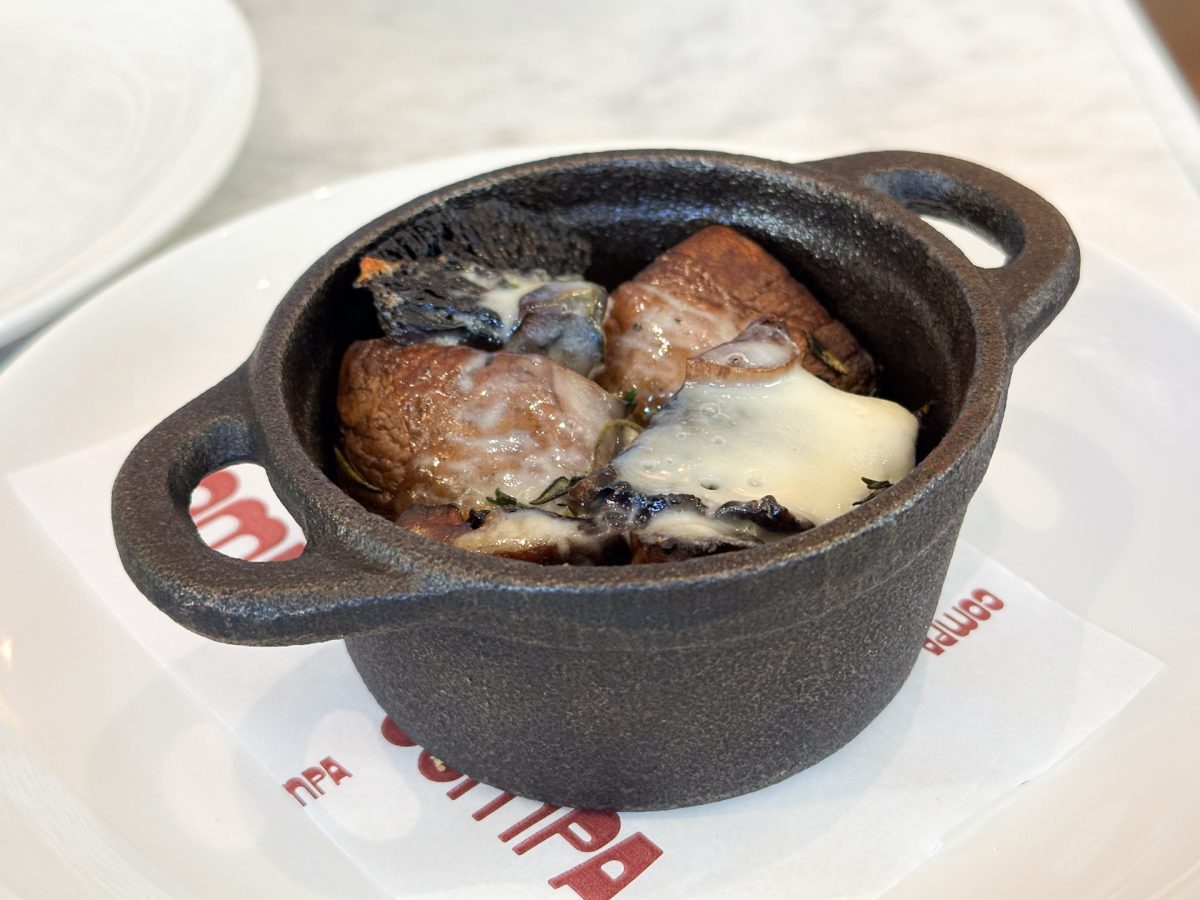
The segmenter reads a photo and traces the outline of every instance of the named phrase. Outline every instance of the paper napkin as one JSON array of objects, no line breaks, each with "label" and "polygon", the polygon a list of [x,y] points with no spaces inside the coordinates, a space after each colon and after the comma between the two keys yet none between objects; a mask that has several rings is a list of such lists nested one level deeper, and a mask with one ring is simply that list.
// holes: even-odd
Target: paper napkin
[{"label": "paper napkin", "polygon": [[[116,554],[109,518],[110,485],[134,438],[127,436],[10,476],[23,502],[97,593],[96,600],[108,607],[152,655],[258,756],[289,814],[310,816],[343,851],[385,888],[400,896],[644,898],[681,897],[871,897],[885,891],[936,851],[944,835],[1053,765],[1131,700],[1161,667],[1157,660],[1050,601],[983,553],[963,543],[957,549],[926,646],[904,688],[878,719],[840,752],[784,782],[743,797],[689,809],[648,813],[601,813],[562,809],[515,797],[474,781],[412,744],[399,723],[388,722],[361,682],[340,642],[282,649],[225,646],[191,634],[154,608],[128,581]],[[194,515],[204,537],[222,552],[270,560],[300,553],[304,536],[275,499],[260,468],[241,465],[210,477],[196,493]]]}]

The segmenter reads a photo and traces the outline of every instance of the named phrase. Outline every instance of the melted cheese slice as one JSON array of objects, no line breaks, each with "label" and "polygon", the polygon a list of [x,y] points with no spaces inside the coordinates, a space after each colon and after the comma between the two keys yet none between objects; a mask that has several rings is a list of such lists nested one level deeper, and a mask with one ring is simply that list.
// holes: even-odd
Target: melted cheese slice
[{"label": "melted cheese slice", "polygon": [[[683,493],[697,495],[711,510],[726,502],[754,500],[769,494],[794,514],[820,524],[848,511],[855,502],[872,494],[862,479],[897,482],[914,467],[918,422],[912,414],[892,401],[852,394],[835,388],[795,364],[770,379],[720,383],[709,380],[688,381],[632,445],[612,462],[621,478],[645,493]],[[737,363],[768,367],[783,362],[787,352],[769,344],[726,344],[744,355]]]}]

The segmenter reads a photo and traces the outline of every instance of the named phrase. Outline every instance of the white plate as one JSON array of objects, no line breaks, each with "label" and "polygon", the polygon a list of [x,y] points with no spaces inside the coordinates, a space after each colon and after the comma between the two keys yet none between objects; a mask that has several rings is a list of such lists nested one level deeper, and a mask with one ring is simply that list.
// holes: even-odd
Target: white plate
[{"label": "white plate", "polygon": [[[967,518],[966,537],[1063,604],[1166,661],[1169,667],[1136,701],[1065,762],[963,833],[893,892],[897,897],[1044,894],[1149,896],[1159,889],[1195,887],[1196,846],[1200,846],[1200,786],[1193,759],[1200,730],[1199,671],[1194,650],[1200,615],[1191,593],[1191,557],[1200,528],[1200,493],[1195,485],[1195,449],[1200,443],[1200,320],[1175,300],[1111,258],[1089,248],[1077,297],[1019,365],[996,458]],[[298,820],[257,773],[257,764],[143,652],[81,584],[4,484],[0,490],[0,883],[18,892],[71,895],[104,873],[107,886],[247,895],[368,894],[376,890],[307,821]],[[346,232],[410,196],[476,172],[561,151],[542,147],[453,159],[376,175],[265,209],[156,259],[59,323],[0,375],[0,418],[11,438],[0,449],[0,471],[17,469],[155,421],[241,363],[278,298],[304,267]]]},{"label": "white plate", "polygon": [[0,346],[27,333],[153,245],[204,199],[231,163],[250,123],[257,91],[257,60],[252,38],[240,14],[229,0],[39,0],[0,4],[0,312]]}]

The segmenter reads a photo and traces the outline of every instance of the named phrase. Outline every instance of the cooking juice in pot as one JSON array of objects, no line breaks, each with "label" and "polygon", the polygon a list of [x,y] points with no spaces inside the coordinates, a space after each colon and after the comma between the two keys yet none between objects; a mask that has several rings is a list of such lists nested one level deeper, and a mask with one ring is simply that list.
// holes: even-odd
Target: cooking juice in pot
[{"label": "cooking juice in pot", "polygon": [[419,534],[470,550],[546,564],[607,564],[664,562],[757,546],[812,528],[848,511],[904,477],[915,464],[918,416],[875,395],[877,365],[846,327],[762,247],[730,227],[702,227],[611,293],[584,278],[591,257],[588,242],[556,221],[494,202],[470,209],[425,216],[383,239],[359,259],[358,287],[371,292],[383,336],[351,344],[342,361],[337,397],[342,439],[335,450],[342,486],[368,508]]}]

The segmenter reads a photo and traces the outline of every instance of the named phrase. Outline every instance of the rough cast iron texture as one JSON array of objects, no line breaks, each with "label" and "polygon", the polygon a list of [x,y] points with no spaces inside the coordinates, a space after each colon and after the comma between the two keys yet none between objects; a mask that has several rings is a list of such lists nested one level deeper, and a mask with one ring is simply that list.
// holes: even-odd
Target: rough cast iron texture
[{"label": "rough cast iron texture", "polygon": [[[1067,301],[1078,276],[1078,248],[1063,218],[1041,198],[997,173],[960,160],[909,152],[873,153],[797,165],[708,152],[618,151],[535,162],[474,178],[415,200],[365,226],[321,257],[287,293],[246,365],[157,426],[130,454],[113,488],[113,524],[120,555],[135,585],[179,623],[221,641],[267,645],[344,639],[369,690],[406,731],[449,764],[505,790],[564,805],[627,809],[667,808],[719,799],[765,786],[824,758],[857,734],[895,696],[918,654],[969,499],[984,474],[1000,425],[1012,363]],[[462,206],[495,198],[560,216],[592,238],[595,259],[588,277],[611,287],[705,223],[726,223],[761,241],[831,306],[884,365],[883,393],[913,408],[931,401],[933,432],[916,469],[900,483],[831,523],[761,548],[670,564],[612,568],[544,567],[470,553],[417,537],[362,509],[332,482],[337,364],[350,341],[379,333],[366,292],[350,290],[358,254],[397,224],[436,205]],[[308,550],[296,560],[266,566],[230,559],[205,548],[187,513],[191,489],[209,472],[240,459],[259,462],[308,537]],[[1003,268],[981,271],[917,215],[928,211],[993,237],[1011,257]]]}]

